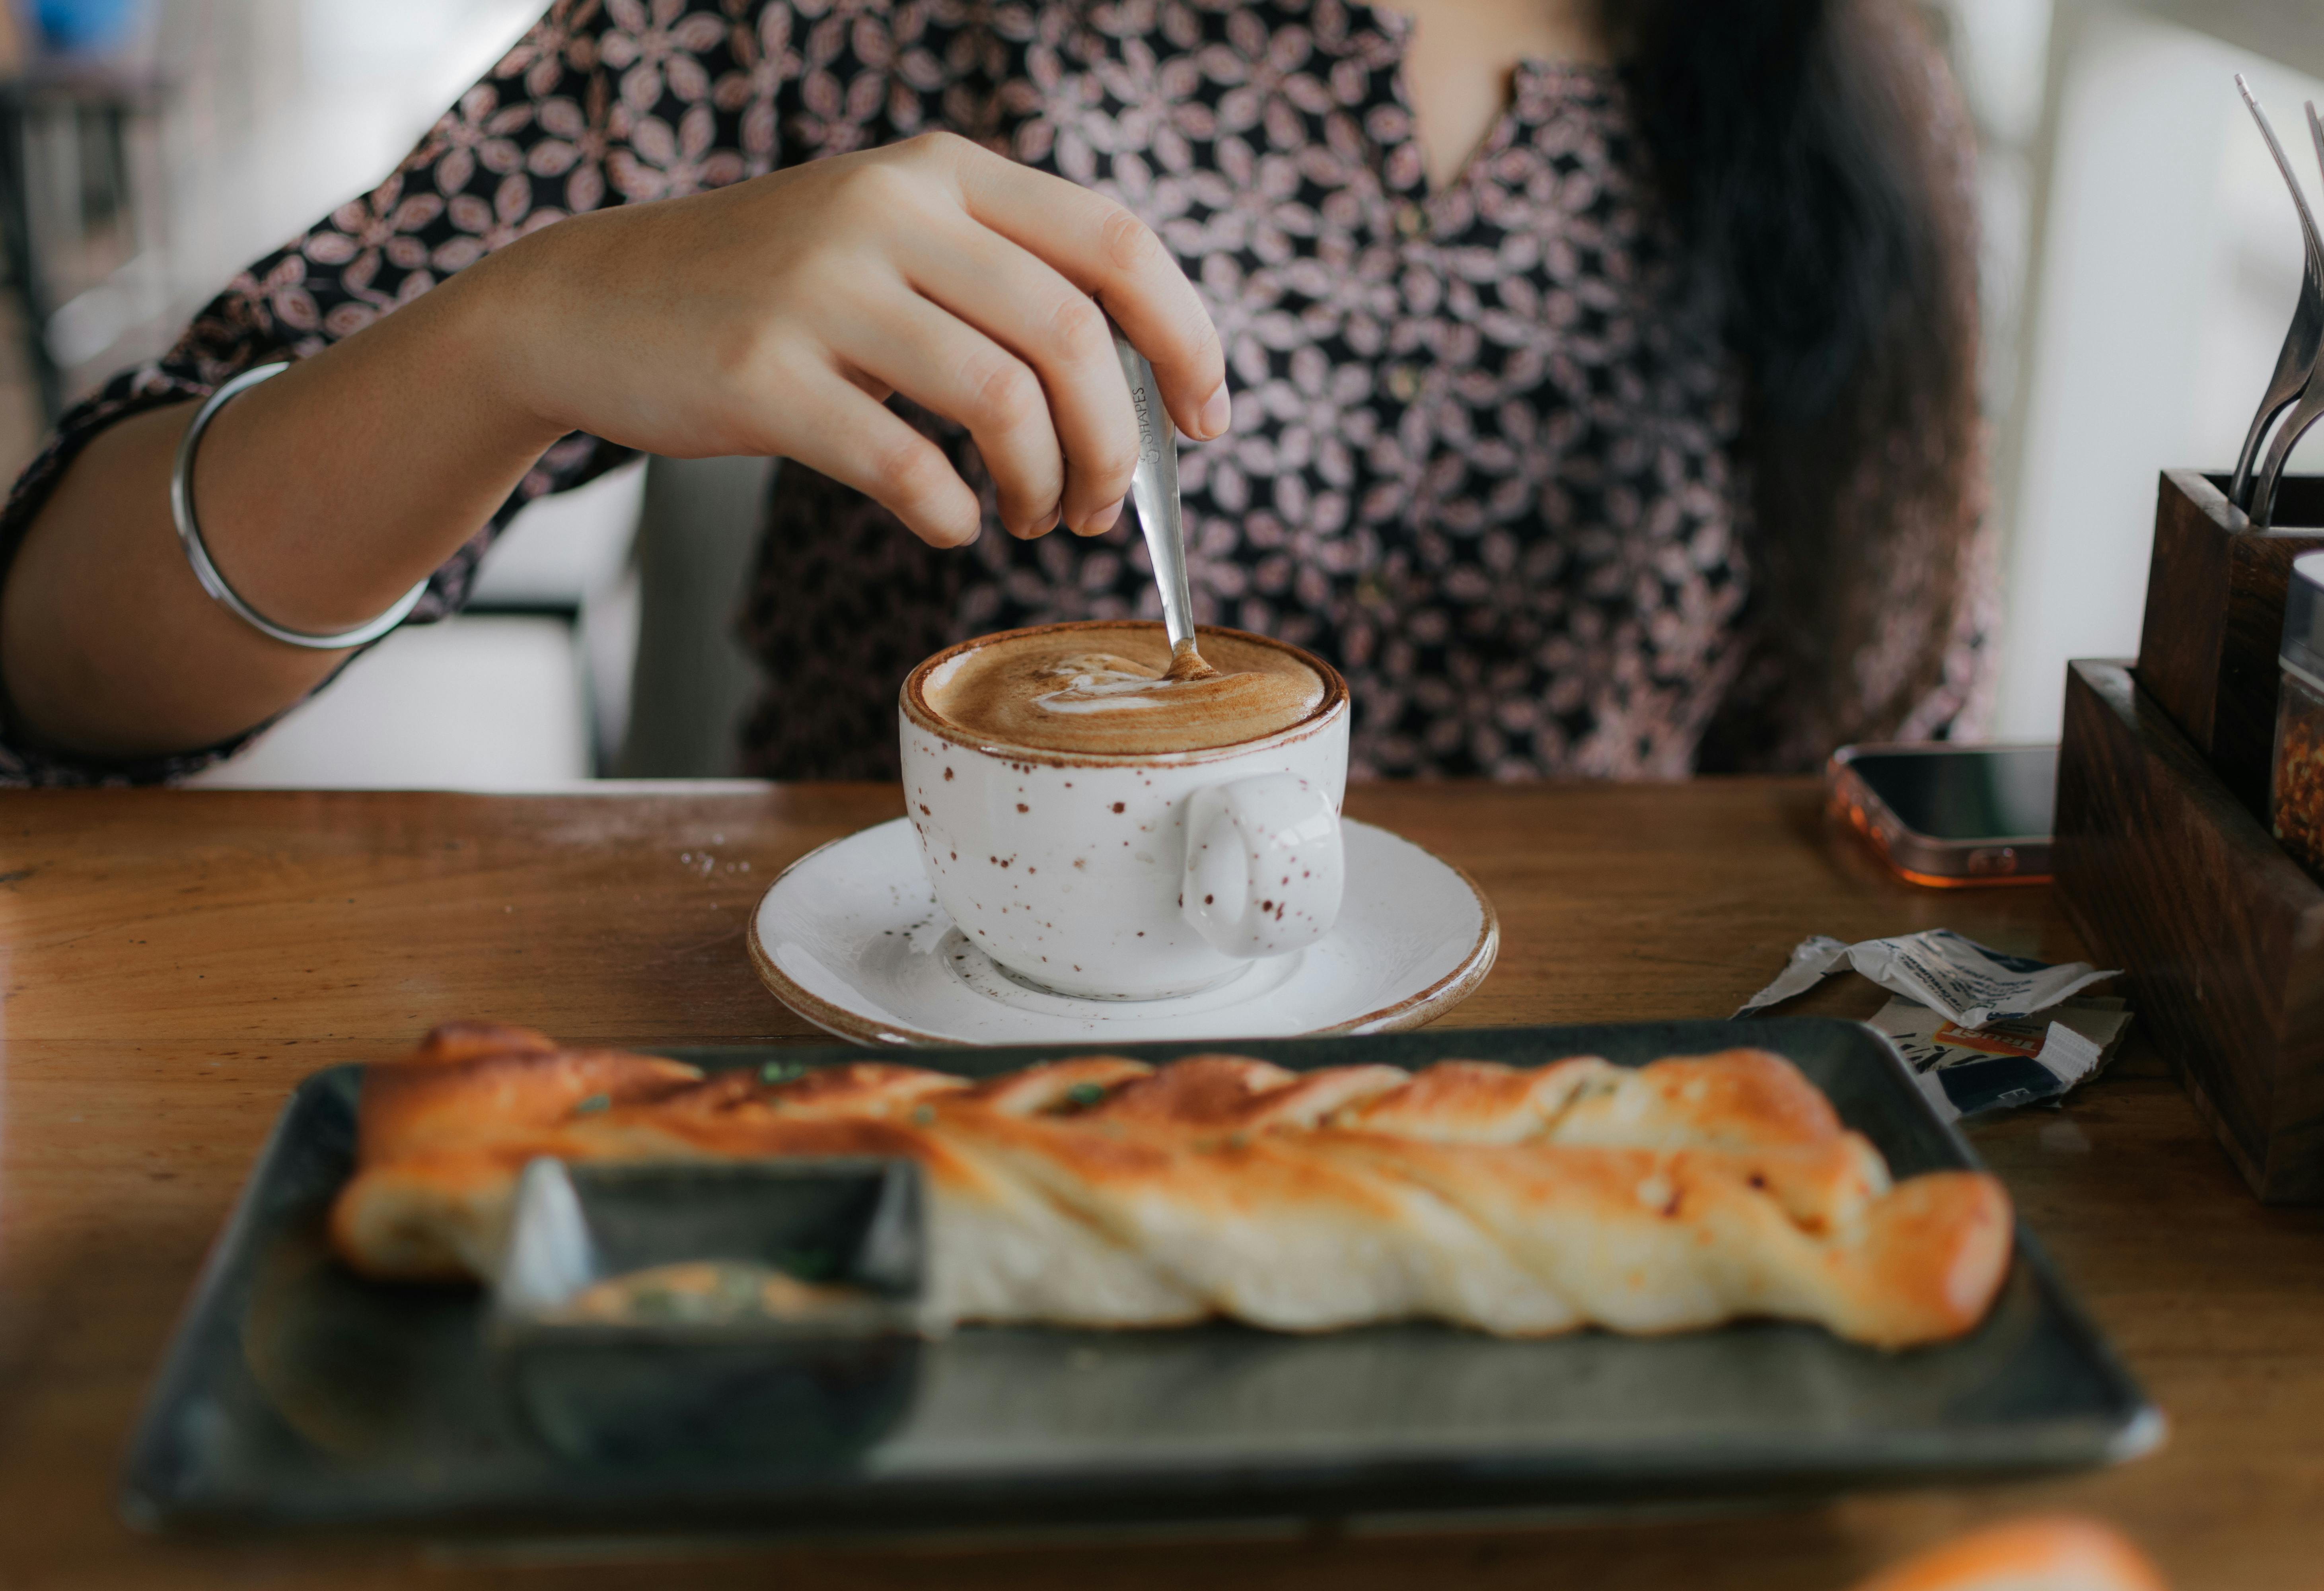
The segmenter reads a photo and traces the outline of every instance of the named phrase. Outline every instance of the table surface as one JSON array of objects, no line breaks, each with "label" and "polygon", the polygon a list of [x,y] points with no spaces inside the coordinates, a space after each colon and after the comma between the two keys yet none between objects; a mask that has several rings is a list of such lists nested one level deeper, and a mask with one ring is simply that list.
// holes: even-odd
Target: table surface
[{"label": "table surface", "polygon": [[[2121,1468],[2063,1480],[1868,1495],[1755,1513],[1590,1521],[1523,1531],[1006,1548],[781,1550],[741,1543],[450,1543],[344,1537],[178,1541],[134,1535],[113,1513],[115,1471],[174,1317],[285,1092],[314,1069],[399,1053],[436,1020],[477,1015],[538,1025],[569,1040],[681,1043],[807,1041],[810,1031],[761,989],[742,948],[745,915],[776,872],[807,850],[902,810],[890,786],[667,786],[558,796],[133,791],[0,794],[0,1586],[513,1585],[555,1577],[605,1585],[685,1583],[877,1587],[940,1577],[953,1585],[1368,1586],[1456,1581],[1465,1587],[1839,1587],[1900,1553],[1994,1518],[2065,1508],[2106,1516],[2146,1545],[2181,1589],[2315,1584],[2324,1540],[2324,1213],[2256,1206],[2153,1054],[2138,1044],[2060,1112],[2027,1111],[1973,1129],[1978,1147],[2172,1421],[2163,1450]],[[1822,823],[1812,782],[1745,780],[1645,786],[1376,786],[1351,790],[1348,806],[1465,866],[1499,907],[1500,961],[1448,1026],[1727,1016],[1812,932],[1854,939],[1945,924],[2006,950],[2063,961],[2081,952],[2046,887],[1935,892],[1901,885]],[[1802,1008],[1867,1016],[1883,997],[1852,977],[1808,997]]]}]

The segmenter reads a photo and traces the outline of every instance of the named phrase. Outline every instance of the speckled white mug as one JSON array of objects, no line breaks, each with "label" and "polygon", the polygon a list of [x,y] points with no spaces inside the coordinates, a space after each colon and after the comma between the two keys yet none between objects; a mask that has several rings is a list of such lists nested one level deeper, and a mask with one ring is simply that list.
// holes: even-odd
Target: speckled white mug
[{"label": "speckled white mug", "polygon": [[1344,861],[1338,818],[1345,785],[1349,722],[1348,687],[1333,668],[1295,647],[1241,631],[1222,632],[1293,654],[1324,682],[1324,700],[1296,725],[1257,739],[1197,750],[1132,754],[1063,753],[982,741],[930,710],[926,690],[975,649],[1035,632],[1019,630],[965,642],[928,658],[906,679],[900,700],[902,768],[908,811],[937,900],[969,940],[1019,980],[1062,994],[1104,999],[1157,998],[1192,992],[1235,977],[1255,961],[1303,949],[1331,930],[1343,894]]}]

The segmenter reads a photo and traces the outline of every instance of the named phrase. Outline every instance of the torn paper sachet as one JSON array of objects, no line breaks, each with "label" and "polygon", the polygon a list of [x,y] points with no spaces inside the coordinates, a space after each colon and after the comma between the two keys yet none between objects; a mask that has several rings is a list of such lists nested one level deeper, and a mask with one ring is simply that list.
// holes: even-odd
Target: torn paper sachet
[{"label": "torn paper sachet", "polygon": [[1903,998],[1891,998],[1871,1023],[1890,1038],[1913,1070],[1918,1086],[1943,1120],[1950,1120],[2055,1099],[2095,1075],[2119,1047],[2132,1016],[2122,999],[2110,998],[2070,999],[2025,1019],[2001,1019],[1973,1030],[1962,1027],[1928,1007]]},{"label": "torn paper sachet", "polygon": [[1981,1028],[1994,1022],[2026,1016],[2050,1007],[2116,972],[2080,961],[2054,965],[1996,951],[1943,928],[1849,945],[1828,936],[1815,935],[1799,944],[1781,974],[1743,1005],[1737,1016],[1781,1003],[1806,990],[1845,964],[1894,993],[1924,1006],[1961,1029]]}]

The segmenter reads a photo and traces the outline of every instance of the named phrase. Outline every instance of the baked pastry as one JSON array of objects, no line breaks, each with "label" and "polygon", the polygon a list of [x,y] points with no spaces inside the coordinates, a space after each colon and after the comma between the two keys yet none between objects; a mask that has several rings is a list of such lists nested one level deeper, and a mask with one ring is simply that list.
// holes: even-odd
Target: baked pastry
[{"label": "baked pastry", "polygon": [[382,1278],[488,1277],[498,1264],[516,1178],[528,1160],[855,1154],[913,1157],[931,1189],[930,1305],[935,1325],[975,1320],[1101,1327],[1162,1326],[1221,1316],[1289,1331],[1427,1317],[1517,1337],[1596,1325],[1630,1333],[1693,1329],[1750,1315],[1818,1321],[1846,1338],[1895,1347],[1959,1336],[1983,1317],[2008,1266],[2012,1215],[2005,1191],[1988,1175],[1942,1171],[1892,1185],[1883,1159],[1786,1061],[1748,1048],[1628,1068],[1584,1056],[1527,1069],[1454,1060],[1413,1073],[1381,1065],[1294,1071],[1231,1054],[1188,1057],[1160,1068],[1103,1054],[1029,1068],[986,1081],[872,1061],[770,1079],[745,1070],[706,1075],[666,1058],[567,1049],[531,1031],[468,1024],[438,1029],[410,1061],[370,1067],[363,1084],[356,1170],[332,1212],[334,1246],[356,1270]]},{"label": "baked pastry", "polygon": [[1984,1529],[1923,1551],[1859,1583],[1855,1591],[2167,1591],[2166,1584],[2151,1560],[2111,1526],[2095,1519],[2061,1516],[2025,1519]]}]

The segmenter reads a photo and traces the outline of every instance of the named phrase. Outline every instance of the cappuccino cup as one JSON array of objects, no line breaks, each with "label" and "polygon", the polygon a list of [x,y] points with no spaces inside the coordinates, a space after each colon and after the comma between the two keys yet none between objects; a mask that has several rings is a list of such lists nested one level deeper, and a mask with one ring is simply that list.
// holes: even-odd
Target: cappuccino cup
[{"label": "cappuccino cup", "polygon": [[1249,632],[1204,627],[1197,642],[1215,676],[1169,678],[1170,644],[1158,622],[1088,621],[1006,631],[962,643],[926,659],[905,680],[900,703],[902,769],[908,814],[935,896],[967,939],[1019,983],[1079,998],[1131,1000],[1181,995],[1226,982],[1257,961],[1304,949],[1332,929],[1344,889],[1340,812],[1345,783],[1350,709],[1346,685],[1334,668],[1295,647]]}]

